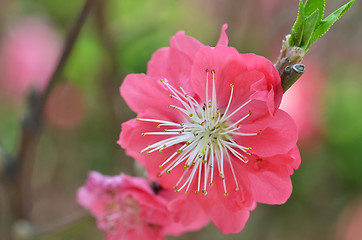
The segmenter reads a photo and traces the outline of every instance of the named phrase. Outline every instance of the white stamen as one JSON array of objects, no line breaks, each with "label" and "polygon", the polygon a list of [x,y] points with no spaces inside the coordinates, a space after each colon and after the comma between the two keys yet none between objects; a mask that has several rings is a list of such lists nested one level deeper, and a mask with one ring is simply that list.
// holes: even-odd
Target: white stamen
[{"label": "white stamen", "polygon": [[[240,131],[240,124],[246,119],[251,116],[251,112],[235,121],[229,119],[249,104],[251,100],[246,101],[229,114],[229,110],[231,106],[234,92],[234,85],[230,84],[231,89],[228,103],[224,110],[217,107],[217,94],[215,80],[215,70],[206,70],[206,77],[205,102],[198,102],[184,90],[181,86],[177,89],[168,83],[166,79],[161,81],[171,92],[170,97],[174,100],[174,104],[168,106],[172,109],[180,110],[186,117],[177,122],[155,119],[137,118],[137,121],[155,123],[157,128],[163,128],[156,131],[151,131],[142,133],[143,136],[153,135],[158,136],[163,136],[163,139],[141,150],[140,153],[151,153],[169,148],[179,146],[177,150],[169,155],[166,159],[160,166],[163,170],[158,174],[170,173],[175,168],[183,165],[184,170],[175,186],[176,193],[184,188],[186,193],[193,187],[197,194],[202,188],[202,193],[207,194],[207,188],[213,185],[214,179],[214,172],[222,178],[224,191],[224,195],[228,196],[227,186],[230,186],[226,182],[230,176],[225,175],[225,168],[230,168],[235,184],[235,191],[239,190],[239,185],[233,164],[240,164],[234,159],[237,159],[244,163],[248,162],[247,155],[251,155],[250,148],[240,145],[234,140],[234,136],[255,136],[261,133],[244,133]],[[209,71],[212,75],[212,94],[211,99],[209,99]]]}]

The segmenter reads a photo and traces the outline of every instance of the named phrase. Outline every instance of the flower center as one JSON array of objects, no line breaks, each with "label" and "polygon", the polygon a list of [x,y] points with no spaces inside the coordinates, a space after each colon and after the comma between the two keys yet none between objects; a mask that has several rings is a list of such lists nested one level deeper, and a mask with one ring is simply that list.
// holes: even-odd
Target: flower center
[{"label": "flower center", "polygon": [[[229,119],[252,101],[248,100],[232,112],[229,110],[233,95],[234,85],[230,83],[230,97],[227,105],[225,109],[220,110],[217,105],[217,99],[215,85],[215,70],[206,70],[206,96],[207,102],[202,104],[198,102],[191,96],[186,93],[182,87],[177,90],[164,79],[159,80],[171,91],[170,97],[180,102],[182,106],[169,105],[168,107],[182,112],[186,116],[179,122],[175,122],[153,119],[136,118],[139,121],[158,123],[157,128],[164,127],[163,131],[149,132],[142,133],[143,136],[152,135],[162,135],[167,137],[165,139],[157,142],[140,151],[140,155],[145,152],[148,154],[157,151],[161,152],[165,149],[176,145],[180,147],[173,153],[159,166],[163,170],[157,175],[160,177],[165,173],[171,173],[172,170],[181,164],[183,164],[184,171],[174,187],[176,192],[185,189],[185,193],[188,193],[193,180],[197,181],[196,193],[202,192],[206,195],[207,185],[212,186],[215,178],[214,174],[219,176],[222,180],[225,194],[223,195],[228,196],[225,178],[225,168],[230,168],[235,184],[235,191],[239,190],[238,182],[234,170],[233,164],[238,163],[235,158],[247,164],[251,148],[239,145],[234,139],[234,136],[254,136],[261,133],[244,133],[240,132],[240,123],[251,115],[252,111],[236,121]],[[210,100],[208,94],[208,79],[211,71],[212,77],[212,95]]]}]

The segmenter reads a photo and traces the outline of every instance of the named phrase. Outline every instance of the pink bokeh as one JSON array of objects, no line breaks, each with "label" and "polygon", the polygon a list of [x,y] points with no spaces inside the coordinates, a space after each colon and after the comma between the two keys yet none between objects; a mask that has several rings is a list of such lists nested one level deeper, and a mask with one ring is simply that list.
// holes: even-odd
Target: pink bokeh
[{"label": "pink bokeh", "polygon": [[7,29],[1,41],[0,50],[0,92],[3,97],[13,102],[22,102],[32,88],[42,91],[45,87],[55,68],[59,57],[62,46],[62,42],[56,32],[48,22],[43,19],[35,17],[28,17],[16,21],[7,25]]},{"label": "pink bokeh", "polygon": [[322,122],[323,106],[322,102],[324,90],[325,90],[327,77],[321,65],[316,61],[308,60],[304,62],[306,69],[305,73],[302,76],[284,95],[280,108],[284,110],[293,117],[298,127],[299,141],[301,144],[305,144],[309,141],[318,139],[320,132]]}]

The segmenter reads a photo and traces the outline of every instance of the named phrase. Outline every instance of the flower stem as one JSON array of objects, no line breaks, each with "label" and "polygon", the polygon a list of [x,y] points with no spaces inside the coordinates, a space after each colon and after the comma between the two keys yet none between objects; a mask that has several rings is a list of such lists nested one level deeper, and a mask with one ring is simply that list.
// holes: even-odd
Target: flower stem
[{"label": "flower stem", "polygon": [[278,71],[281,78],[281,82],[283,89],[284,94],[298,79],[304,72],[304,67],[301,63],[305,54],[305,50],[302,48],[289,45],[289,41],[290,35],[288,35],[284,41],[283,39],[282,48],[279,57],[274,65]]}]

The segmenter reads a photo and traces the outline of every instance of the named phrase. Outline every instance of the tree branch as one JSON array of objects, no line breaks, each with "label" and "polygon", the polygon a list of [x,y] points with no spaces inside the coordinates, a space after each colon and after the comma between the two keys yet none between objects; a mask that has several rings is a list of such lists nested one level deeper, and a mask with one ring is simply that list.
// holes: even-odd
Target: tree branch
[{"label": "tree branch", "polygon": [[56,84],[56,83],[60,81],[62,72],[67,61],[72,51],[86,18],[88,15],[95,0],[86,0],[86,1],[72,28],[68,33],[62,54],[55,70],[49,81],[47,86],[44,92],[32,92],[29,98],[27,112],[21,124],[21,132],[19,149],[15,159],[15,172],[8,177],[7,185],[11,206],[12,219],[11,220],[12,223],[19,219],[24,219],[29,220],[30,216],[29,216],[31,201],[31,179],[36,151],[43,127],[43,114],[46,103],[50,93]]}]

